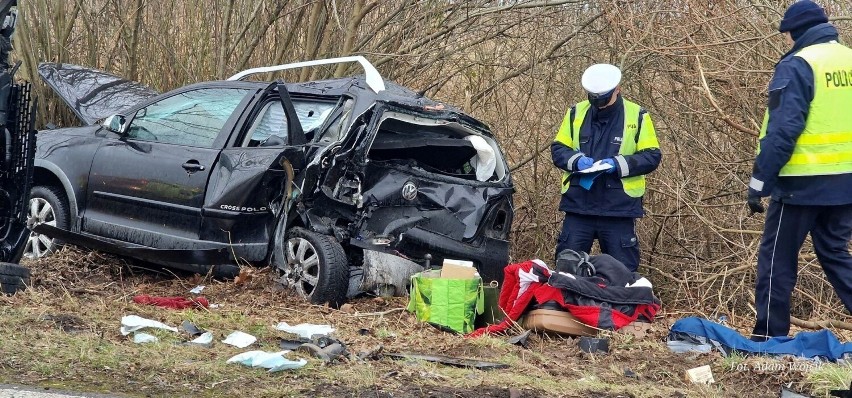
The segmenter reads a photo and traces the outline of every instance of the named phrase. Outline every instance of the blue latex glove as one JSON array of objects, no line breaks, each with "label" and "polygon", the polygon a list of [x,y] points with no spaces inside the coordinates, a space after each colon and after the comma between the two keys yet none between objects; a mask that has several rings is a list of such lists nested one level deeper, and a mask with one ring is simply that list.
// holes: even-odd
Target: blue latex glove
[{"label": "blue latex glove", "polygon": [[595,160],[589,157],[583,156],[577,160],[577,170],[580,171],[590,168],[593,164]]},{"label": "blue latex glove", "polygon": [[608,164],[613,167],[610,167],[612,168],[606,170],[605,172],[609,174],[614,173],[617,169],[616,164],[614,160],[610,158],[601,161],[601,163]]}]

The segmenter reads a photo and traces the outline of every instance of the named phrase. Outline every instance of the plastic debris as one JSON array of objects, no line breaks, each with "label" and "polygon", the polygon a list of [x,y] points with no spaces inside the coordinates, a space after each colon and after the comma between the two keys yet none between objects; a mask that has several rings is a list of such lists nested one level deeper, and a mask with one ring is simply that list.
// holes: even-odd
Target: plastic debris
[{"label": "plastic debris", "polygon": [[728,356],[730,350],[723,346],[718,342],[707,338],[703,336],[696,336],[681,332],[670,332],[667,342],[667,346],[672,352],[680,354],[693,352],[702,353],[707,353],[712,352],[715,347],[723,356]]},{"label": "plastic debris", "polygon": [[588,353],[605,353],[609,352],[609,339],[605,338],[595,338],[584,336],[579,338],[578,345],[581,351]]},{"label": "plastic debris", "polygon": [[285,350],[289,350],[290,351],[298,349],[301,345],[311,341],[307,339],[300,339],[296,340],[292,339],[282,339],[279,343],[279,347]]},{"label": "plastic debris", "polygon": [[683,341],[674,341],[670,340],[666,342],[668,347],[672,352],[680,354],[692,352],[703,353],[708,353],[712,351],[713,347],[709,344],[696,344]]},{"label": "plastic debris", "polygon": [[151,343],[158,342],[159,340],[157,337],[149,334],[140,332],[141,333],[135,333],[133,339],[134,343],[138,344]]},{"label": "plastic debris", "polygon": [[811,398],[811,397],[800,394],[783,387],[782,386],[780,398]]},{"label": "plastic debris", "polygon": [[212,346],[213,340],[213,334],[210,332],[205,332],[198,337],[188,343],[198,345],[208,347]]},{"label": "plastic debris", "polygon": [[244,348],[254,343],[257,339],[256,337],[246,333],[239,331],[235,331],[226,337],[223,343],[235,346],[239,348]]},{"label": "plastic debris", "polygon": [[122,317],[120,331],[122,335],[126,336],[131,333],[147,327],[169,330],[174,332],[178,332],[178,328],[171,327],[160,322],[144,318],[134,315],[130,315]]},{"label": "plastic debris", "polygon": [[529,337],[532,331],[528,330],[516,336],[511,337],[506,341],[510,344],[516,345],[520,346],[524,348],[528,348],[529,342]]},{"label": "plastic debris", "polygon": [[357,354],[357,360],[377,360],[381,359],[381,357],[384,347],[380,345],[378,345],[367,351],[363,351]]},{"label": "plastic debris", "polygon": [[303,323],[298,325],[292,326],[285,322],[281,322],[275,327],[278,330],[299,335],[302,338],[309,339],[313,336],[318,335],[327,335],[335,331],[335,329],[329,325],[319,325]]},{"label": "plastic debris", "polygon": [[198,295],[199,294],[201,294],[202,290],[207,286],[202,285],[198,285],[189,291],[190,293]]},{"label": "plastic debris", "polygon": [[246,366],[255,367],[262,367],[270,370],[268,372],[275,372],[283,370],[300,368],[307,364],[307,360],[301,359],[295,361],[287,359],[283,355],[290,351],[271,352],[259,351],[249,351],[234,356],[226,361],[229,363],[238,363]]},{"label": "plastic debris", "polygon": [[396,359],[419,360],[457,367],[475,368],[482,370],[504,369],[510,367],[507,364],[476,360],[472,359],[458,358],[440,355],[426,355],[414,354],[392,353],[383,354],[389,358]]},{"label": "plastic debris", "polygon": [[206,332],[202,329],[200,329],[195,325],[189,321],[185,319],[181,325],[181,329],[182,329],[191,336],[195,337],[203,334]]},{"label": "plastic debris", "polygon": [[312,343],[305,343],[298,347],[297,351],[309,354],[326,362],[329,362],[342,355],[346,355],[346,346],[339,342],[335,342],[324,347],[321,347]]},{"label": "plastic debris", "polygon": [[340,340],[324,335],[315,334],[309,339],[304,338],[292,339],[282,339],[279,343],[280,348],[286,350],[294,350],[307,353],[315,357],[327,362],[331,361],[341,356],[348,356],[346,345]]}]

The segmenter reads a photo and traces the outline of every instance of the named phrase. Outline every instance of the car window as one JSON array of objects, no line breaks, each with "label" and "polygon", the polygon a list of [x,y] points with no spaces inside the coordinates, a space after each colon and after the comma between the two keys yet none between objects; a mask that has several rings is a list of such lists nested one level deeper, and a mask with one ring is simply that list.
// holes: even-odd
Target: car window
[{"label": "car window", "polygon": [[[285,146],[288,142],[288,131],[286,114],[280,101],[273,101],[266,104],[253,122],[250,128],[245,140],[242,144],[243,147],[264,146]],[[300,100],[293,100],[293,105],[295,112],[304,132],[310,136],[314,134],[314,130],[322,126],[335,107],[335,103],[326,101]]]},{"label": "car window", "polygon": [[334,120],[331,121],[326,129],[314,137],[313,136],[314,141],[323,144],[335,142],[341,139],[349,122],[354,101],[350,99],[343,102],[342,107],[342,112],[338,113]]},{"label": "car window", "polygon": [[283,146],[287,144],[288,134],[287,120],[285,112],[280,101],[274,101],[266,104],[259,115],[254,121],[247,135],[247,139],[242,146]]},{"label": "car window", "polygon": [[299,99],[293,101],[293,105],[303,130],[308,133],[315,129],[320,127],[330,115],[336,104],[333,102],[321,101],[303,100]]},{"label": "car window", "polygon": [[200,147],[211,147],[228,119],[247,93],[247,89],[210,88],[190,91],[175,95],[152,104],[139,110],[129,126],[128,138],[141,141],[149,141]]}]

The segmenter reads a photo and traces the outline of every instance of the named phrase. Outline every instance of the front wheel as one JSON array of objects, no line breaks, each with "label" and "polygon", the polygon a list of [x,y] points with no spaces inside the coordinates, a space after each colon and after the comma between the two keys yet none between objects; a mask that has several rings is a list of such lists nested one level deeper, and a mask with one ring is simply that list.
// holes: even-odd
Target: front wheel
[{"label": "front wheel", "polygon": [[309,231],[303,228],[296,227],[288,230],[284,244],[284,252],[286,263],[284,267],[284,280],[289,286],[294,287],[299,294],[314,304],[320,304],[329,303],[333,306],[338,306],[346,300],[348,290],[349,276],[348,263],[345,252],[339,242],[333,237]]},{"label": "front wheel", "polygon": [[[65,230],[69,229],[69,214],[67,200],[64,192],[59,188],[47,186],[37,186],[32,188],[30,195],[27,224],[32,226],[44,223]],[[57,240],[42,234],[31,232],[24,251],[24,256],[31,259],[41,258],[57,250],[60,244]]]}]

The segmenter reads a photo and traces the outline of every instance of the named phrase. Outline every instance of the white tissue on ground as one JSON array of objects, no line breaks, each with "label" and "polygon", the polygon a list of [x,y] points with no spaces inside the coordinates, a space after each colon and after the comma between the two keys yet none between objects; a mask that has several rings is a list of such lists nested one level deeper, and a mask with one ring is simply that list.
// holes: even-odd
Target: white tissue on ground
[{"label": "white tissue on ground", "polygon": [[205,332],[198,337],[191,341],[190,342],[190,343],[202,345],[207,345],[212,344],[213,340],[213,334],[210,332]]},{"label": "white tissue on ground", "polygon": [[235,346],[239,348],[244,348],[254,343],[257,339],[256,337],[246,333],[239,331],[235,331],[226,337],[223,343]]},{"label": "white tissue on ground", "polygon": [[144,318],[134,315],[130,315],[126,316],[123,316],[121,320],[121,326],[120,331],[122,335],[126,336],[131,333],[147,327],[169,330],[174,332],[178,332],[178,329],[153,320]]},{"label": "white tissue on ground", "polygon": [[159,342],[159,339],[157,337],[146,333],[140,332],[134,334],[134,343],[138,344]]},{"label": "white tissue on ground", "polygon": [[261,367],[269,369],[269,373],[288,369],[295,369],[303,367],[308,361],[301,359],[295,361],[287,359],[282,356],[290,351],[271,352],[257,351],[250,351],[236,355],[227,360],[227,363],[238,363],[246,366],[255,367]]},{"label": "white tissue on ground", "polygon": [[335,331],[335,329],[329,325],[319,325],[304,323],[298,325],[292,326],[285,322],[280,322],[276,327],[277,330],[284,331],[290,333],[296,334],[305,339],[309,339],[314,335],[327,335]]}]

